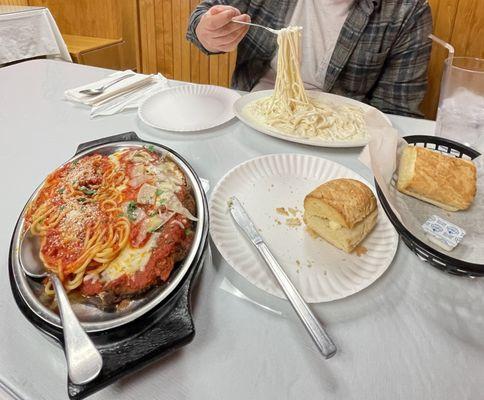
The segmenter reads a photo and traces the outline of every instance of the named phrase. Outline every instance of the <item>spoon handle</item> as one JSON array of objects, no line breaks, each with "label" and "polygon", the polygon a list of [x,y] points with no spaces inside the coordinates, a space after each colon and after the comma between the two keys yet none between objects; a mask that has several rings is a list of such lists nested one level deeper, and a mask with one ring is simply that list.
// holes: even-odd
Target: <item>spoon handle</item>
[{"label": "spoon handle", "polygon": [[123,80],[135,75],[134,73],[130,73],[122,76],[102,86],[102,90],[104,91],[105,90],[111,86]]},{"label": "spoon handle", "polygon": [[70,303],[63,286],[56,274],[48,274],[54,287],[63,327],[64,342],[68,373],[71,381],[75,384],[83,384],[95,379],[102,369],[103,361],[101,356],[89,337],[83,329],[72,309]]}]

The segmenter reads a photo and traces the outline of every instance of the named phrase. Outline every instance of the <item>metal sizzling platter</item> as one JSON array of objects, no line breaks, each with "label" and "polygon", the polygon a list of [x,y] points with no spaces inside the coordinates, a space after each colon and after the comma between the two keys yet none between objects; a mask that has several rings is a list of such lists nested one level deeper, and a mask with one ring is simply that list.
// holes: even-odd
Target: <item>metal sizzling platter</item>
[{"label": "metal sizzling platter", "polygon": [[[167,282],[151,289],[141,296],[113,309],[102,308],[94,301],[87,300],[79,301],[73,301],[73,308],[83,327],[88,332],[96,332],[108,330],[122,326],[138,318],[159,305],[172,293],[178,288],[193,265],[198,263],[206,241],[206,227],[208,223],[205,194],[198,178],[190,166],[176,154],[162,146],[150,142],[156,151],[168,157],[177,164],[186,177],[193,194],[196,204],[198,221],[196,225],[193,243],[187,256],[172,272]],[[20,295],[30,309],[45,322],[60,329],[62,326],[58,314],[42,301],[43,285],[39,282],[28,278],[22,270],[19,258],[19,252],[24,222],[24,217],[27,206],[37,194],[43,184],[43,182],[31,196],[20,216],[14,232],[10,254],[14,280]],[[67,162],[71,162],[93,153],[110,154],[120,150],[146,147],[147,142],[139,140],[131,141],[120,141],[96,145],[79,152]]]}]

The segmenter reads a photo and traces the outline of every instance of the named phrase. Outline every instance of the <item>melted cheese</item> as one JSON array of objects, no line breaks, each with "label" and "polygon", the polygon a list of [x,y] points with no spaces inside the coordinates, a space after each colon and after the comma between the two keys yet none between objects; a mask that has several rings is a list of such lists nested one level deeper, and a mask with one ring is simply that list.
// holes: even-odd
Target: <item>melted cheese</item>
[{"label": "melted cheese", "polygon": [[185,182],[184,177],[182,173],[174,162],[165,160],[163,163],[148,166],[148,172],[156,177],[157,185],[160,189],[174,192],[178,192],[180,188]]},{"label": "melted cheese", "polygon": [[152,253],[153,248],[159,235],[155,233],[142,248],[133,248],[128,244],[113,261],[109,263],[107,268],[101,273],[101,280],[106,281],[111,281],[116,279],[123,275],[123,274],[132,275],[140,270],[142,271],[148,262]]}]

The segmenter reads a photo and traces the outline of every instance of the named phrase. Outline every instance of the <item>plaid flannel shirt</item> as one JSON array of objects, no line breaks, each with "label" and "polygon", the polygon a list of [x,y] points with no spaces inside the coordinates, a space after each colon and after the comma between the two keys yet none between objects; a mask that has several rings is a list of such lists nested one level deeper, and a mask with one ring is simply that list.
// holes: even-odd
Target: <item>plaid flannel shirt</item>
[{"label": "plaid flannel shirt", "polygon": [[[428,37],[432,30],[432,17],[427,0],[355,0],[341,31],[324,79],[323,90],[355,99],[372,105],[384,112],[410,116],[422,116],[419,107],[427,89],[427,70],[431,47],[431,41]],[[239,44],[236,65],[232,78],[232,88],[250,91],[270,67],[270,63],[277,49],[276,36],[264,30],[251,28]],[[251,16],[252,22],[278,29],[285,26],[288,13],[292,14],[297,0],[204,0],[194,10],[189,21],[187,37],[204,52],[208,54],[196,37],[195,29],[202,15],[212,6],[218,4],[230,5]]]}]

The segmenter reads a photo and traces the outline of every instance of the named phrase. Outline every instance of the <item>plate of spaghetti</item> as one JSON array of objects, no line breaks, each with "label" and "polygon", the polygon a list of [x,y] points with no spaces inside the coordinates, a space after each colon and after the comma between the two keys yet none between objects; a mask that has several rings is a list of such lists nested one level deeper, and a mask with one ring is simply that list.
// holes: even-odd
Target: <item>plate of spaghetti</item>
[{"label": "plate of spaghetti", "polygon": [[[274,90],[269,90],[250,93],[237,100],[234,106],[235,113],[239,119],[254,129],[274,137],[294,142],[325,147],[358,147],[366,145],[369,140],[370,134],[367,128],[367,118],[381,118],[391,125],[387,117],[373,107],[355,100],[332,94],[320,92],[307,92],[304,87],[300,71],[300,43],[302,28],[292,26],[279,31],[277,40],[279,48],[277,58],[277,72]],[[378,112],[369,113],[374,110]]]},{"label": "plate of spaghetti", "polygon": [[[194,172],[179,156],[163,147],[139,141],[115,145],[111,143],[93,148],[80,153],[51,173],[32,196],[21,215],[14,237],[20,243],[23,237],[32,242],[31,247],[37,249],[39,259],[47,269],[57,274],[69,295],[75,311],[86,330],[100,330],[128,322],[160,303],[181,281],[195,259],[200,256],[207,216],[204,209],[205,195]],[[24,299],[52,324],[59,322],[55,309],[54,294],[49,278],[37,283],[19,273],[19,288]]]}]

